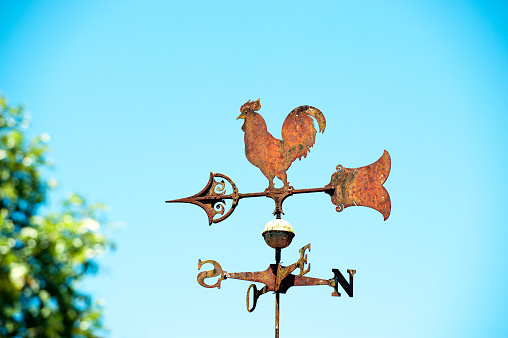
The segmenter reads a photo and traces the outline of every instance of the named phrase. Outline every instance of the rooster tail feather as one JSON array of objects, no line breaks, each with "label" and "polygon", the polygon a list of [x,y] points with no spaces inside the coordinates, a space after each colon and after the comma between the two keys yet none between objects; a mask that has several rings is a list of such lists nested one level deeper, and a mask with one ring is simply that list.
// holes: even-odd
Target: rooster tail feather
[{"label": "rooster tail feather", "polygon": [[301,106],[294,109],[286,118],[282,127],[282,137],[286,151],[286,158],[288,167],[294,160],[298,159],[305,158],[313,145],[315,141],[315,137],[317,132],[312,117],[318,122],[319,130],[320,132],[324,132],[326,121],[324,116],[320,110],[311,106]]},{"label": "rooster tail feather", "polygon": [[315,118],[318,123],[319,128],[319,132],[323,133],[325,129],[326,125],[326,120],[323,114],[319,109],[315,108],[316,107],[307,106],[308,108],[305,112],[306,114],[311,116]]}]

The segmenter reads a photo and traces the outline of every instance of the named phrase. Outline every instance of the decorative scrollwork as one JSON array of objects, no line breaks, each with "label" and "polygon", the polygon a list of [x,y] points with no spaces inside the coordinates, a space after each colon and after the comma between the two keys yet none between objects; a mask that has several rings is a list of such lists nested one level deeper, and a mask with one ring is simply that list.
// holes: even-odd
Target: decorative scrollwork
[{"label": "decorative scrollwork", "polygon": [[[230,209],[225,215],[224,213],[225,207],[225,203],[220,204],[219,207],[222,212],[219,213],[223,216],[216,219],[212,219],[212,223],[218,223],[230,216],[236,207],[238,203],[239,197],[238,189],[232,179],[223,174],[217,173],[213,177],[220,177],[226,180],[231,185],[233,192],[227,196],[232,199],[232,204]],[[225,185],[224,181],[221,181],[222,185],[221,196],[226,197],[225,192]]]},{"label": "decorative scrollwork", "polygon": [[220,182],[218,182],[214,180],[213,184],[212,182],[211,192],[215,194],[221,195],[225,194],[226,190],[225,183],[222,179]]},{"label": "decorative scrollwork", "polygon": [[[178,202],[189,203],[199,206],[207,213],[209,224],[220,222],[229,216],[237,206],[240,195],[234,182],[226,175],[218,173],[210,173],[209,181],[203,189],[198,193],[192,196],[185,198],[168,201],[165,202],[172,203]],[[226,194],[226,186],[225,181],[227,181],[231,186],[233,190],[231,194]],[[232,204],[228,212],[225,199],[233,199]],[[215,178],[223,178],[219,182]],[[222,216],[214,218],[218,214]]]},{"label": "decorative scrollwork", "polygon": [[220,214],[223,215],[225,210],[225,203],[221,201],[217,201],[214,206],[214,210],[216,211],[216,214]]},{"label": "decorative scrollwork", "polygon": [[336,171],[339,171],[337,172],[343,171],[344,167],[340,164],[336,166]]}]

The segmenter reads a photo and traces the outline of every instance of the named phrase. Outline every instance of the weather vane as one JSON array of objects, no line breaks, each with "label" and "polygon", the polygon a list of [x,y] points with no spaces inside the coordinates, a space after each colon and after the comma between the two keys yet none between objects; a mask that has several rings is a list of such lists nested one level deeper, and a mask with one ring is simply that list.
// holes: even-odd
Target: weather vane
[{"label": "weather vane", "polygon": [[[391,164],[390,156],[386,150],[378,160],[370,165],[358,168],[348,168],[338,165],[328,184],[318,188],[296,189],[289,185],[286,172],[295,160],[306,156],[315,142],[316,132],[313,118],[317,121],[320,132],[324,132],[326,125],[325,117],[320,110],[311,106],[299,106],[289,113],[282,126],[282,140],[274,138],[268,131],[263,117],[256,112],[261,108],[260,100],[249,101],[240,107],[241,114],[236,119],[244,119],[243,126],[246,156],[250,163],[259,168],[270,184],[263,192],[239,193],[237,186],[228,176],[218,173],[211,173],[207,185],[198,193],[189,197],[165,201],[169,203],[190,203],[199,206],[207,213],[209,225],[223,221],[233,213],[240,199],[265,196],[273,199],[275,203],[273,214],[277,218],[267,224],[262,234],[267,244],[275,250],[276,263],[269,266],[266,271],[231,273],[224,272],[218,262],[210,260],[198,261],[198,270],[206,263],[213,264],[213,270],[199,272],[197,279],[199,284],[208,288],[220,288],[221,282],[227,278],[263,283],[264,287],[258,290],[255,284],[251,284],[247,291],[247,310],[253,312],[259,296],[267,292],[275,292],[276,300],[275,337],[279,338],[279,294],[284,293],[292,286],[319,285],[328,285],[334,289],[332,296],[340,296],[338,289],[339,284],[349,296],[353,297],[353,276],[357,271],[348,269],[349,283],[338,269],[332,269],[334,276],[330,279],[321,279],[304,276],[310,269],[305,251],[311,249],[309,244],[300,249],[300,259],[295,263],[286,267],[280,264],[281,249],[287,247],[294,237],[294,231],[289,223],[281,219],[282,205],[285,199],[291,195],[307,193],[324,192],[331,196],[331,200],[338,212],[352,206],[365,206],[379,211],[386,221],[390,214],[391,204],[389,195],[383,185],[389,175]],[[276,176],[285,184],[280,188],[275,188],[273,181]],[[205,283],[205,278],[218,277],[217,283],[211,285]],[[232,192],[227,194],[225,179],[230,184]],[[231,206],[226,212],[226,200],[232,200]],[[253,289],[252,306],[250,306],[249,293]],[[297,276],[291,273],[299,268]]]}]

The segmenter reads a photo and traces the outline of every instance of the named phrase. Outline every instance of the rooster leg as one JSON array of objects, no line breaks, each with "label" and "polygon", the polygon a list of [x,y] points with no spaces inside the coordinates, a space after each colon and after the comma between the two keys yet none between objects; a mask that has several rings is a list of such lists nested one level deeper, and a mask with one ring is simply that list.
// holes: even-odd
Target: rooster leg
[{"label": "rooster leg", "polygon": [[268,189],[274,189],[274,187],[273,176],[270,180],[270,178],[268,178],[269,182],[269,186]]},{"label": "rooster leg", "polygon": [[283,181],[284,184],[284,188],[288,188],[289,186],[289,184],[287,180],[287,173],[285,172],[281,172],[277,174],[277,177],[282,181]]},{"label": "rooster leg", "polygon": [[274,189],[274,184],[273,180],[275,176],[276,175],[271,175],[266,173],[262,171],[262,172],[269,181],[269,185],[268,189],[271,190],[269,189]]}]

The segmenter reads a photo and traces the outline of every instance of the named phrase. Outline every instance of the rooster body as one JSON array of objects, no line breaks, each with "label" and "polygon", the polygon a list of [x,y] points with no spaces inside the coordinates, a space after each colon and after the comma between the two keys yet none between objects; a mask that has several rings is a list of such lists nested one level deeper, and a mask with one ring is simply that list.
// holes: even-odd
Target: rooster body
[{"label": "rooster body", "polygon": [[276,177],[283,181],[285,189],[289,187],[286,172],[293,162],[298,158],[306,157],[311,148],[314,144],[317,131],[314,126],[314,122],[311,116],[315,118],[318,123],[320,133],[325,131],[326,121],[324,116],[321,111],[316,108],[309,106],[300,106],[291,111],[284,121],[282,128],[282,141],[274,137],[267,131],[266,124],[262,116],[256,112],[261,107],[259,99],[251,103],[250,100],[241,107],[241,115],[236,119],[245,119],[242,128],[245,134],[244,138],[245,142],[245,154],[250,163],[259,168],[269,181],[269,190],[274,188],[273,178]]}]

